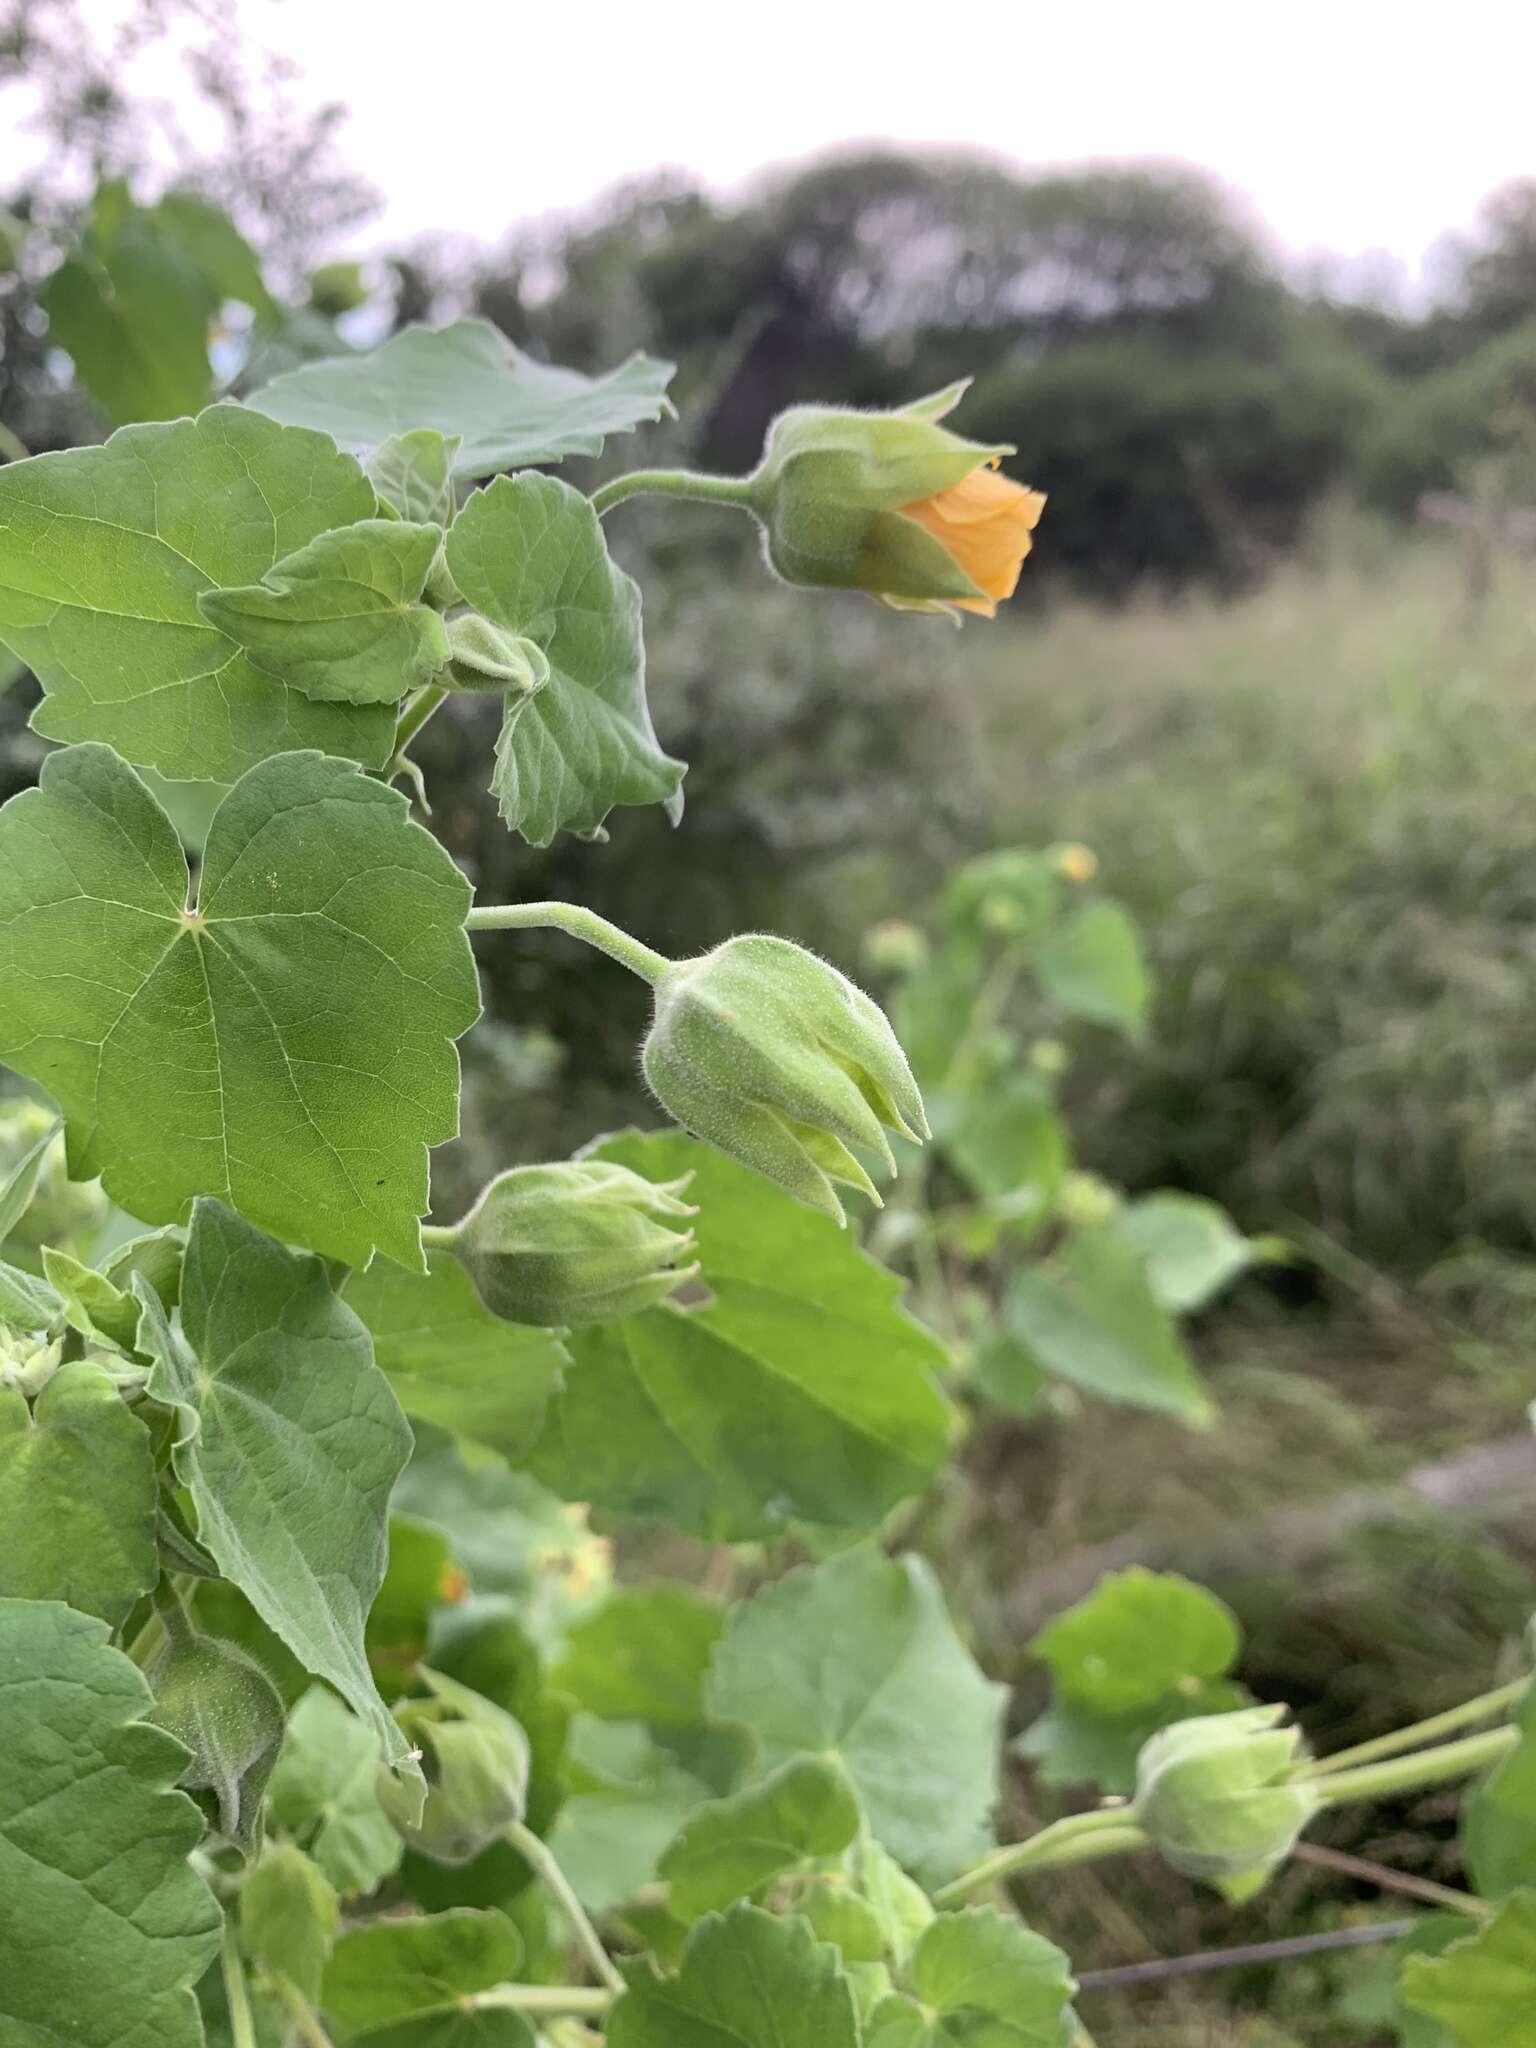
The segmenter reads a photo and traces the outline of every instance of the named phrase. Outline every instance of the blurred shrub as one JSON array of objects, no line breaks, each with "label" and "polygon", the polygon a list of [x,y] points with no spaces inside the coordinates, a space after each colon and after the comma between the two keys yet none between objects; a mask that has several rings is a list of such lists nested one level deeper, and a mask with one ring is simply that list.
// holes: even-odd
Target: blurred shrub
[{"label": "blurred shrub", "polygon": [[1366,362],[1339,349],[1314,344],[1269,363],[1225,357],[1195,362],[1143,344],[1112,342],[1077,347],[992,373],[980,381],[961,418],[965,430],[982,440],[1005,439],[1018,443],[1017,473],[1049,494],[1049,514],[1039,536],[1040,563],[1063,567],[1083,587],[1117,592],[1146,576],[1173,583],[1202,578],[1230,585],[1245,580],[1293,543],[1307,514],[1350,470],[1387,388]]},{"label": "blurred shrub", "polygon": [[1360,480],[1367,501],[1396,515],[1410,515],[1422,493],[1465,486],[1475,463],[1519,443],[1536,419],[1536,319],[1481,346],[1461,361],[1399,391],[1376,415],[1361,451]]}]

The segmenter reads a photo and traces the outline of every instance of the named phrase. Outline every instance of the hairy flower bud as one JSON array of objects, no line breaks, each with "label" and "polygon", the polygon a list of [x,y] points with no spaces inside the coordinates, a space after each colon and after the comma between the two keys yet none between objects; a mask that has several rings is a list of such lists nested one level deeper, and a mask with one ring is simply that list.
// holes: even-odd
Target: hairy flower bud
[{"label": "hairy flower bud", "polygon": [[509,1321],[545,1327],[609,1321],[656,1305],[699,1271],[696,1263],[685,1264],[696,1243],[690,1231],[676,1227],[674,1219],[692,1218],[697,1209],[682,1199],[688,1180],[656,1184],[623,1166],[593,1159],[509,1169],[489,1184],[467,1216],[443,1240],[469,1272],[487,1307]]},{"label": "hairy flower bud", "polygon": [[851,1147],[866,1146],[894,1169],[886,1128],[913,1140],[929,1134],[921,1098],[902,1049],[881,1008],[838,971],[808,951],[775,935],[751,934],[733,938],[698,958],[672,963],[657,979],[655,1015],[641,1055],[645,1077],[663,1108],[683,1127],[841,1222],[845,1219],[833,1182],[855,1187],[878,1201],[878,1194]]},{"label": "hairy flower bud", "polygon": [[393,1825],[410,1847],[442,1863],[457,1864],[471,1860],[524,1816],[529,1768],[529,1742],[520,1724],[491,1701],[438,1672],[422,1667],[419,1674],[430,1688],[430,1697],[402,1699],[392,1709],[397,1722],[420,1754],[428,1789],[418,1812],[418,1792],[380,1765],[377,1777],[377,1795]]},{"label": "hairy flower bud", "polygon": [[1318,1804],[1311,1786],[1291,1776],[1302,1752],[1299,1730],[1282,1724],[1287,1708],[1276,1704],[1180,1721],[1154,1735],[1143,1745],[1138,1759],[1134,1817],[1169,1863],[1186,1874],[1217,1883],[1240,1882],[1269,1871],[1289,1854]]},{"label": "hairy flower bud", "polygon": [[203,1635],[175,1634],[146,1674],[156,1699],[152,1720],[183,1743],[192,1753],[178,1781],[191,1792],[209,1794],[214,1824],[249,1856],[257,1844],[262,1797],[280,1748],[286,1720],[282,1700],[261,1666],[234,1644]]},{"label": "hairy flower bud", "polygon": [[867,412],[831,407],[794,407],[778,417],[770,429],[760,466],[749,481],[749,501],[765,528],[769,562],[791,584],[859,589],[906,610],[969,610],[989,617],[1013,591],[1045,499],[997,473],[997,464],[1014,449],[970,442],[939,424],[967,388],[962,382],[897,411]]},{"label": "hairy flower bud", "polygon": [[450,657],[448,679],[454,688],[532,696],[548,682],[551,668],[546,654],[534,642],[511,633],[475,612],[466,612],[448,619],[446,626]]}]

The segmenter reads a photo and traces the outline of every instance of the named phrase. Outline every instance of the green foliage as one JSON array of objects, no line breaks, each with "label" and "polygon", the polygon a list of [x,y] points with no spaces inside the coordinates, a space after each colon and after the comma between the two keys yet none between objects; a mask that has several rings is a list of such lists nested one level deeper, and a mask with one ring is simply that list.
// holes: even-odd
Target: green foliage
[{"label": "green foliage", "polygon": [[186,1754],[171,1737],[144,1724],[152,1701],[143,1677],[110,1642],[106,1625],[52,1600],[0,1600],[0,1933],[8,1962],[0,1986],[0,2021],[16,2042],[48,2039],[59,2031],[61,1997],[66,1997],[70,2035],[91,2048],[195,2048],[202,2035],[191,1987],[218,1948],[219,1911],[211,1892],[185,1861],[202,1831],[192,1802],[172,1789]]},{"label": "green foliage", "polygon": [[[469,891],[439,847],[406,817],[404,801],[345,762],[313,755],[275,757],[245,777],[219,805],[203,856],[193,913],[184,857],[171,823],[133,772],[107,748],[92,745],[51,756],[38,789],[16,800],[0,820],[0,845],[10,852],[0,898],[1,1050],[58,1096],[70,1118],[72,1170],[102,1180],[127,1209],[157,1223],[181,1220],[191,1197],[219,1196],[261,1225],[333,1255],[364,1263],[376,1245],[408,1266],[420,1263],[417,1217],[426,1208],[426,1144],[451,1136],[455,1127],[458,1065],[451,1043],[478,1013],[473,969],[461,925]],[[76,981],[62,991],[50,968],[61,944],[80,948]],[[380,1081],[392,1072],[411,1081],[395,1115],[380,1115]],[[271,1142],[290,1132],[278,1171]]]},{"label": "green foliage", "polygon": [[[33,669],[48,696],[35,715],[36,730],[57,741],[101,741],[170,777],[234,781],[249,768],[284,749],[313,747],[378,767],[388,755],[393,721],[382,706],[325,705],[258,670],[198,608],[203,592],[258,583],[277,563],[328,531],[370,517],[374,492],[357,463],[322,435],[276,426],[247,408],[220,404],[190,420],[125,428],[104,445],[10,464],[0,471],[0,634]],[[198,716],[198,706],[215,704],[216,715]]]},{"label": "green foliage", "polygon": [[859,2036],[852,1995],[833,1949],[818,1944],[806,1922],[796,1919],[777,1919],[748,1904],[739,1904],[724,1916],[712,1915],[699,1922],[684,1948],[676,1976],[662,1978],[646,1960],[626,1968],[627,1990],[611,2016],[607,2033],[613,2048],[676,2048],[680,2040],[706,2048],[857,2048]]},{"label": "green foliage", "polygon": [[[712,1536],[740,1539],[772,1533],[793,1517],[848,1530],[864,1530],[934,1471],[950,1439],[951,1416],[933,1378],[943,1352],[897,1305],[899,1287],[830,1222],[759,1182],[747,1170],[679,1135],[610,1139],[599,1155],[665,1185],[691,1174],[699,1258],[711,1299],[685,1315],[658,1309],[573,1336],[572,1364],[531,1465],[555,1492]],[[825,1352],[828,1329],[838,1331],[835,1360]]]},{"label": "green foliage", "polygon": [[532,641],[548,659],[549,679],[540,689],[509,691],[491,784],[504,820],[535,846],[547,846],[561,829],[592,837],[614,804],[665,803],[674,822],[681,812],[680,786],[685,767],[660,751],[646,702],[639,587],[611,561],[596,514],[583,495],[556,479],[529,474],[499,480],[473,497],[450,529],[446,551],[448,569],[464,598],[495,625]]},{"label": "green foliage", "polygon": [[201,1200],[194,1211],[182,1282],[180,1331],[171,1330],[157,1299],[140,1280],[143,1343],[155,1360],[151,1390],[177,1412],[176,1470],[196,1509],[199,1539],[264,1620],[315,1675],[327,1679],[373,1726],[388,1760],[405,1765],[408,1746],[377,1696],[363,1651],[363,1624],[385,1570],[385,1514],[389,1493],[409,1454],[409,1432],[387,1382],[374,1364],[366,1329],[332,1291],[319,1260],[296,1257],[217,1204]]},{"label": "green foliage", "polygon": [[318,2002],[326,1958],[340,1927],[338,1896],[319,1867],[292,1843],[269,1843],[240,1891],[240,1934],[249,1958],[271,1976],[286,1978],[311,2006]]},{"label": "green foliage", "polygon": [[871,2048],[1067,2048],[1077,2031],[1069,2008],[1075,1987],[1065,1954],[1009,1916],[986,1908],[935,1918],[916,1942],[906,1974],[913,1997],[895,1996],[876,2006],[864,2038]]},{"label": "green foliage", "polygon": [[301,1844],[330,1885],[344,1898],[370,1893],[398,1867],[403,1851],[402,1841],[385,1813],[378,1796],[378,1742],[367,1723],[351,1713],[333,1693],[315,1685],[292,1708],[270,1788],[272,1819]]},{"label": "green foliage", "polygon": [[1410,2008],[1430,2014],[1447,2025],[1458,2048],[1529,2048],[1536,2039],[1536,1891],[1514,1892],[1490,1921],[1437,1956],[1409,1956],[1403,1968],[1403,2000]]},{"label": "green foliage", "polygon": [[668,1911],[686,1923],[761,1891],[770,1882],[807,1861],[836,1855],[853,1840],[861,1822],[857,1798],[843,1768],[831,1760],[808,1756],[791,1758],[766,1778],[725,1799],[702,1806],[689,1819],[658,1862],[658,1874],[668,1883]]},{"label": "green foliage", "polygon": [[459,1910],[426,1918],[388,1920],[348,1931],[337,1943],[325,1970],[320,2002],[338,2044],[373,2042],[383,2048],[524,2048],[533,2038],[525,2020],[511,2011],[468,2017],[459,2002],[516,1974],[523,1949],[515,1927],[499,1913]]},{"label": "green foliage", "polygon": [[733,1612],[713,1658],[709,1697],[716,1714],[741,1721],[757,1734],[766,1766],[802,1753],[836,1756],[856,1788],[873,1834],[906,1866],[929,1877],[948,1876],[980,1852],[997,1795],[1002,1694],[982,1674],[954,1632],[937,1585],[921,1561],[888,1559],[858,1548],[813,1569],[794,1572]]},{"label": "green foliage", "polygon": [[672,367],[637,354],[605,377],[591,379],[525,358],[485,321],[465,320],[443,329],[408,327],[365,358],[317,363],[279,376],[254,394],[255,408],[286,425],[319,429],[345,448],[369,454],[397,435],[429,428],[461,442],[452,459],[453,473],[466,479],[602,452],[604,436],[662,417],[669,409],[665,394]]},{"label": "green foliage", "polygon": [[1502,1899],[1524,1887],[1536,1889],[1536,1687],[1526,1692],[1516,1717],[1523,1736],[1519,1744],[1468,1797],[1463,1812],[1463,1843],[1466,1863],[1477,1892],[1485,1898]]}]

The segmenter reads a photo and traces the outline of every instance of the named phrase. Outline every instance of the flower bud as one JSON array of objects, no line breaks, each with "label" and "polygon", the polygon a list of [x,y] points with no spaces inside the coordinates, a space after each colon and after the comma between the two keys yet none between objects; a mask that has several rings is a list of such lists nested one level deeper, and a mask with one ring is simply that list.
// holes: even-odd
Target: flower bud
[{"label": "flower bud", "polygon": [[457,1864],[471,1860],[524,1816],[531,1753],[522,1725],[488,1699],[440,1673],[421,1666],[420,1675],[431,1689],[430,1697],[402,1699],[393,1708],[394,1717],[420,1754],[428,1791],[418,1813],[419,1793],[381,1765],[377,1775],[376,1794],[395,1828],[410,1847],[442,1863]]},{"label": "flower bud", "polygon": [[192,1751],[178,1782],[191,1792],[209,1794],[214,1824],[249,1857],[257,1843],[263,1794],[281,1745],[285,1723],[283,1702],[266,1674],[254,1660],[232,1643],[184,1632],[171,1639],[146,1674],[156,1699],[151,1719]]},{"label": "flower bud", "polygon": [[1287,1708],[1277,1704],[1184,1720],[1160,1731],[1144,1743],[1138,1758],[1134,1818],[1172,1867],[1192,1876],[1227,1885],[1265,1874],[1287,1856],[1318,1805],[1311,1786],[1290,1776],[1302,1753],[1300,1731],[1282,1724]]},{"label": "flower bud", "polygon": [[855,1187],[878,1202],[877,1190],[850,1148],[866,1146],[895,1171],[886,1128],[914,1141],[929,1134],[920,1094],[900,1046],[881,1008],[832,966],[788,940],[750,933],[728,940],[704,956],[671,964],[657,980],[654,1019],[642,1053],[643,1074],[662,1107],[683,1127],[840,1222],[845,1219],[833,1182]]},{"label": "flower bud", "polygon": [[550,665],[546,654],[533,642],[508,632],[477,613],[467,612],[446,621],[450,658],[448,677],[453,686],[464,690],[510,692],[524,697],[534,695],[550,678]]},{"label": "flower bud", "polygon": [[691,1232],[672,1223],[697,1213],[682,1197],[689,1179],[656,1184],[622,1165],[591,1159],[510,1169],[490,1183],[467,1216],[446,1237],[447,1248],[465,1265],[488,1309],[509,1321],[547,1327],[609,1321],[654,1306],[699,1272],[697,1263],[684,1264],[696,1246]]},{"label": "flower bud", "polygon": [[47,1340],[40,1335],[28,1335],[0,1330],[0,1388],[10,1388],[30,1400],[37,1397],[58,1369],[62,1359],[63,1339]]},{"label": "flower bud", "polygon": [[1112,1222],[1120,1209],[1120,1197],[1112,1186],[1097,1175],[1085,1171],[1073,1170],[1063,1174],[1058,1187],[1056,1200],[1057,1214],[1063,1222],[1080,1229],[1096,1228]]},{"label": "flower bud", "polygon": [[876,924],[865,934],[863,945],[865,959],[874,972],[905,976],[916,971],[926,964],[929,956],[929,944],[924,932],[906,920],[891,918]]},{"label": "flower bud", "polygon": [[802,586],[861,589],[900,608],[934,611],[956,608],[993,616],[998,601],[1011,595],[1045,499],[997,473],[997,465],[1013,448],[972,443],[939,424],[967,388],[963,382],[897,411],[867,412],[832,407],[795,407],[773,421],[759,467],[749,481],[749,501],[765,527],[769,563],[785,581]]}]

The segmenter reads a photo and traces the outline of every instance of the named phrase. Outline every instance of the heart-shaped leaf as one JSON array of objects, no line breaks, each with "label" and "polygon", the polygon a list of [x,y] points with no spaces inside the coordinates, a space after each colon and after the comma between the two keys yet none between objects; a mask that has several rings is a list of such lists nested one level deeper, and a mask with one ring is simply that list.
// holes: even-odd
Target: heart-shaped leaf
[{"label": "heart-shaped leaf", "polygon": [[381,766],[393,746],[394,716],[385,706],[326,705],[260,671],[198,608],[204,590],[256,584],[275,564],[329,530],[372,517],[376,496],[358,464],[322,435],[278,426],[244,407],[221,403],[193,419],[124,428],[100,446],[50,454],[0,468],[0,635],[32,668],[48,694],[32,719],[37,731],[58,741],[102,741],[171,778],[230,781],[274,753],[307,746]]},{"label": "heart-shaped leaf", "polygon": [[92,746],[51,755],[37,787],[0,811],[0,1056],[48,1088],[66,1112],[73,1177],[97,1176],[125,1209],[155,1224],[181,1220],[193,1196],[214,1195],[271,1233],[361,1266],[377,1248],[408,1267],[421,1266],[418,1220],[428,1201],[427,1146],[455,1135],[459,1068],[452,1042],[478,1015],[477,985],[463,925],[470,889],[448,856],[408,815],[404,799],[344,761],[310,754],[279,756],[250,771],[221,803],[208,837],[195,910],[189,910],[187,865],[170,821],[133,771],[106,747]]}]

